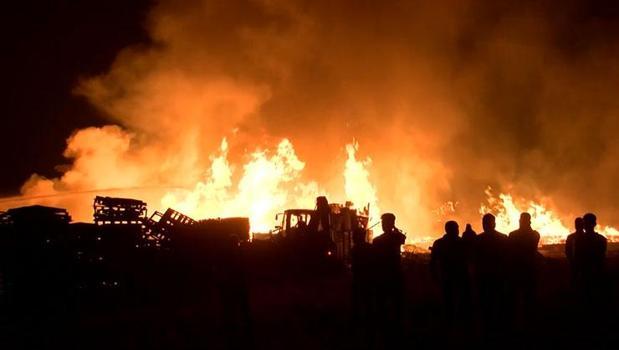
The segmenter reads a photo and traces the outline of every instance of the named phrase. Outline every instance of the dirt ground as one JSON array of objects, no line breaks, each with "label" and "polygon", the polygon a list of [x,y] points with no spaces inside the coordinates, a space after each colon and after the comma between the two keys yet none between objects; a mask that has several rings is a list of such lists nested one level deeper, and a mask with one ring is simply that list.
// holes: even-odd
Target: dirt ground
[{"label": "dirt ground", "polygon": [[[254,266],[250,268],[247,285],[249,308],[249,319],[246,325],[222,306],[222,291],[206,286],[195,287],[195,293],[185,289],[187,298],[171,293],[175,301],[152,303],[146,294],[134,296],[131,302],[115,296],[112,290],[109,295],[100,294],[86,302],[78,303],[69,311],[49,308],[37,313],[2,312],[2,340],[7,348],[39,348],[61,347],[67,349],[191,349],[195,348],[325,349],[387,348],[384,341],[376,340],[374,344],[363,343],[364,335],[354,328],[351,316],[351,276],[345,268],[309,276],[292,268],[285,274],[269,273],[257,257]],[[406,288],[401,344],[403,348],[492,347],[523,349],[546,348],[619,348],[619,332],[615,301],[619,300],[616,285],[619,280],[619,254],[610,254],[608,261],[612,297],[604,304],[604,310],[596,316],[579,311],[571,290],[567,262],[560,255],[548,251],[542,260],[539,273],[538,304],[535,320],[527,325],[497,327],[505,330],[488,336],[480,326],[477,318],[447,327],[443,321],[440,291],[430,277],[427,255],[410,255],[403,259]],[[379,329],[378,320],[372,319],[369,329]],[[178,288],[191,289],[191,285]]]}]

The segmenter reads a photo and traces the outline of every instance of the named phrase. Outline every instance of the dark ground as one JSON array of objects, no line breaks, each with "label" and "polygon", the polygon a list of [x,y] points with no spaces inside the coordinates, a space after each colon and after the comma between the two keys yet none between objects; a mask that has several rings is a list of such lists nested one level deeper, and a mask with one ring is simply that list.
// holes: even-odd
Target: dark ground
[{"label": "dark ground", "polygon": [[[314,276],[305,276],[302,270],[289,269],[286,275],[271,271],[269,259],[257,254],[250,263],[248,285],[253,338],[250,343],[245,343],[241,332],[232,333],[221,306],[221,295],[216,288],[197,284],[193,292],[191,285],[172,286],[166,295],[157,297],[167,302],[152,303],[147,292],[130,300],[120,297],[121,289],[110,288],[76,303],[64,310],[46,307],[44,312],[30,312],[31,317],[24,316],[29,312],[4,312],[2,322],[4,348],[46,348],[62,346],[67,349],[172,349],[196,348],[321,349],[351,349],[368,347],[358,341],[358,333],[351,327],[350,273],[343,269]],[[469,329],[466,324],[459,324],[449,331],[442,322],[440,293],[429,274],[427,255],[408,256],[403,260],[406,279],[406,300],[403,348],[474,347],[497,345],[501,348],[619,348],[619,338],[615,302],[619,296],[615,287],[612,292],[613,303],[606,305],[603,317],[583,319],[575,310],[574,296],[570,292],[569,275],[565,259],[547,251],[540,270],[539,303],[537,321],[525,330],[522,325],[512,332],[505,331],[492,340],[484,336],[476,321]],[[619,279],[619,255],[611,253],[608,259],[609,275],[614,285]],[[151,266],[154,275],[176,274],[175,270]],[[199,281],[198,275],[192,279]]]}]

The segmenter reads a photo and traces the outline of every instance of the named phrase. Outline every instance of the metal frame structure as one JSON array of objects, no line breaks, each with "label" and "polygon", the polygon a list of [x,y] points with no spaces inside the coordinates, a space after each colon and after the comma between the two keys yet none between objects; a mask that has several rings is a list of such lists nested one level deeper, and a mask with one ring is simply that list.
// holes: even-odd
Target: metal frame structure
[{"label": "metal frame structure", "polygon": [[197,221],[173,209],[169,208],[163,213],[156,211],[151,215],[149,219],[144,222],[145,227],[143,237],[144,241],[155,246],[160,246],[165,242],[170,241],[170,233],[175,226],[188,225],[195,225]]}]

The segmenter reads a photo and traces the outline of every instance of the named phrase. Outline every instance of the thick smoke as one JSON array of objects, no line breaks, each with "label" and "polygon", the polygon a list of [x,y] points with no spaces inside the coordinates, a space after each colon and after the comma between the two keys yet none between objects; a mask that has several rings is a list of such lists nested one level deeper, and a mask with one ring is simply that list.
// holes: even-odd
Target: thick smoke
[{"label": "thick smoke", "polygon": [[[396,212],[403,229],[413,234],[436,234],[444,214],[475,223],[487,186],[522,198],[539,200],[566,216],[588,210],[599,212],[603,223],[619,225],[616,207],[619,147],[614,135],[619,129],[619,100],[615,95],[619,80],[618,29],[609,14],[600,12],[589,2],[562,2],[560,9],[554,2],[436,1],[297,1],[257,0],[253,1],[160,1],[152,10],[148,24],[152,44],[127,48],[119,54],[108,73],[81,81],[76,90],[108,115],[112,123],[122,126],[80,130],[70,137],[66,154],[74,162],[60,179],[31,178],[22,189],[26,195],[100,188],[191,188],[203,178],[224,136],[228,139],[230,163],[239,162],[256,149],[273,148],[285,137],[292,142],[299,158],[304,161],[303,178],[315,181],[336,199],[343,199],[343,166],[346,160],[345,144],[358,140],[360,157],[371,157],[370,179],[375,185],[381,210]],[[455,212],[441,210],[448,201],[455,203]],[[164,190],[156,190],[151,196],[158,199]]]}]

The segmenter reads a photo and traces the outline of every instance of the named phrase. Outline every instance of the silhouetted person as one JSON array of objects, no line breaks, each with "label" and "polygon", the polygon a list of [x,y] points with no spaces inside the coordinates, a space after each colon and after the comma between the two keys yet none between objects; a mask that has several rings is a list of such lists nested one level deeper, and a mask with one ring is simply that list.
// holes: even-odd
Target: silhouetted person
[{"label": "silhouetted person", "polygon": [[525,320],[529,320],[535,309],[536,279],[537,265],[537,249],[540,238],[540,234],[531,228],[531,215],[526,212],[521,214],[519,222],[519,229],[511,232],[508,238],[511,262],[511,286],[510,290],[514,307],[512,311],[516,311],[521,300],[523,303]]},{"label": "silhouetted person", "polygon": [[469,310],[465,310],[465,316],[473,316],[473,303],[472,296],[475,295],[474,283],[472,283],[475,279],[475,246],[477,237],[477,233],[472,228],[471,224],[467,223],[466,227],[462,235],[462,239],[464,247],[465,260],[467,271],[468,284],[466,292],[467,294],[468,292]]},{"label": "silhouetted person", "polygon": [[381,216],[383,234],[377,237],[373,241],[373,245],[376,262],[377,309],[380,325],[385,328],[385,333],[388,341],[394,340],[400,335],[401,319],[401,314],[403,306],[403,279],[401,265],[401,247],[405,242],[406,237],[400,230],[395,227],[395,214],[387,213]]},{"label": "silhouetted person", "polygon": [[361,344],[367,344],[372,342],[371,335],[375,326],[372,319],[375,299],[374,291],[375,285],[374,256],[371,244],[366,241],[366,230],[362,228],[358,228],[353,231],[353,246],[351,251],[352,285],[352,295],[353,321],[356,332],[360,335],[359,339]]},{"label": "silhouetted person", "polygon": [[582,277],[581,272],[578,265],[576,261],[576,240],[580,239],[584,234],[584,221],[582,217],[575,218],[574,226],[576,231],[567,236],[565,247],[565,254],[569,265],[571,276],[572,288],[578,288]]},{"label": "silhouetted person", "polygon": [[476,238],[477,234],[476,233],[472,228],[471,224],[467,223],[466,226],[465,231],[463,231],[462,236],[463,241],[466,242],[474,242]]},{"label": "silhouetted person", "polygon": [[471,224],[466,224],[466,227],[462,234],[462,240],[464,247],[465,253],[465,257],[468,262],[472,261],[477,234],[472,228]]},{"label": "silhouetted person", "polygon": [[315,258],[319,258],[326,254],[330,251],[334,250],[334,243],[331,236],[331,210],[327,198],[324,196],[319,196],[316,200],[316,207],[314,212],[311,216],[309,221],[308,228],[310,239],[309,241],[312,248],[309,249],[314,250]]},{"label": "silhouetted person", "polygon": [[331,221],[330,214],[331,212],[327,198],[324,196],[320,196],[316,198],[316,204],[315,211],[310,219],[309,225],[309,229],[315,232],[319,232],[321,233],[330,231],[331,225]]},{"label": "silhouetted person", "polygon": [[506,274],[507,236],[495,230],[496,224],[494,215],[490,214],[485,214],[482,219],[482,224],[484,231],[477,236],[475,246],[475,267],[478,285],[480,303],[482,315],[485,327],[491,329],[497,329],[502,324],[505,311],[505,290]]},{"label": "silhouetted person", "polygon": [[605,264],[607,245],[607,239],[595,231],[597,224],[597,219],[594,214],[588,213],[583,216],[584,226],[584,234],[576,237],[574,244],[574,261],[576,268],[581,275],[581,289],[584,303],[593,313],[600,313],[606,298],[606,269]]},{"label": "silhouetted person", "polygon": [[465,253],[465,248],[463,239],[459,237],[459,227],[456,221],[448,221],[445,225],[445,234],[439,239],[434,242],[431,251],[431,260],[430,265],[433,277],[439,282],[442,288],[443,297],[447,322],[451,325],[457,316],[468,316],[469,306],[469,297],[468,272]]}]

